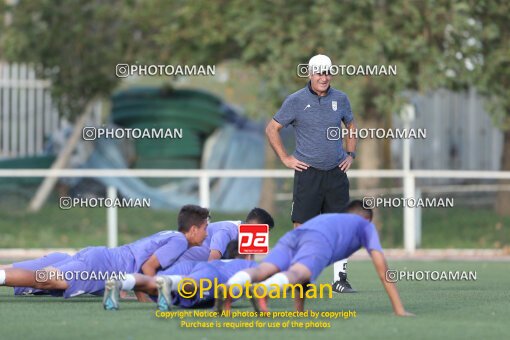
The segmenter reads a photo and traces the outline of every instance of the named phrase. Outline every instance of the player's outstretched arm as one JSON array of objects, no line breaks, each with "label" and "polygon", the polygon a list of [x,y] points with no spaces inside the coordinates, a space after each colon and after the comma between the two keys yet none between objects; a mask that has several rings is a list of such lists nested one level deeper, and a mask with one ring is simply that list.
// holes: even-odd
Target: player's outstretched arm
[{"label": "player's outstretched arm", "polygon": [[219,250],[211,249],[210,254],[208,260],[209,261],[217,260],[221,259],[222,255],[222,254]]},{"label": "player's outstretched arm", "polygon": [[394,313],[398,316],[413,316],[414,314],[410,313],[405,310],[400,298],[397,288],[395,284],[386,280],[386,273],[388,269],[386,261],[383,253],[373,249],[370,253],[374,266],[379,277],[390,299],[393,309]]},{"label": "player's outstretched arm", "polygon": [[148,276],[155,276],[157,271],[161,266],[158,259],[155,255],[152,255],[142,266],[142,273]]},{"label": "player's outstretched arm", "polygon": [[138,302],[146,303],[153,302],[151,298],[145,293],[140,291],[135,291],[135,295],[137,299]]}]

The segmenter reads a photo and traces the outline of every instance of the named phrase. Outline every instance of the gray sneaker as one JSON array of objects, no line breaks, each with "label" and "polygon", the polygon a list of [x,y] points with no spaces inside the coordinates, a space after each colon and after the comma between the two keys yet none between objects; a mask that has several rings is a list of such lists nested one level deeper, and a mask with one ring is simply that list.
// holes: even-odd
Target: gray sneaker
[{"label": "gray sneaker", "polygon": [[165,276],[156,276],[156,283],[158,291],[158,300],[157,298],[158,309],[162,311],[169,311],[171,308],[172,300],[171,296],[172,286],[172,281]]},{"label": "gray sneaker", "polygon": [[122,285],[120,281],[114,280],[107,280],[105,284],[105,289],[103,299],[103,306],[105,310],[119,310],[120,291]]}]

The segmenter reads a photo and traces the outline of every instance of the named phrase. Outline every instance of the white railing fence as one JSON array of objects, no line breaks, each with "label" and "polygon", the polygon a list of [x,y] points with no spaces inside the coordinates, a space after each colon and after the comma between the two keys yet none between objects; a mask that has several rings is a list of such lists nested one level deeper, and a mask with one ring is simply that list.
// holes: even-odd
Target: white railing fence
[{"label": "white railing fence", "polygon": [[[37,156],[43,154],[46,140],[64,124],[65,120],[61,119],[51,97],[51,85],[50,81],[36,78],[35,70],[32,65],[0,62],[0,157],[9,158]],[[91,120],[97,124],[101,122],[101,104],[98,100],[94,107]]]},{"label": "white railing fence", "polygon": [[52,132],[58,130],[60,123],[59,115],[52,102],[50,92],[51,82],[36,78],[34,68],[24,64],[10,64],[0,62],[0,119],[2,123],[0,129],[0,153],[5,157],[31,156],[42,154],[45,138]]},{"label": "white railing fence", "polygon": [[[43,169],[28,169],[0,170],[0,177],[8,177],[12,178],[27,177],[127,177],[154,178],[199,178],[199,189],[200,205],[210,207],[210,178],[291,178],[295,175],[293,170],[168,170],[138,169],[134,170],[80,169],[63,169],[59,170]],[[474,179],[510,179],[510,171],[467,171],[445,170],[350,170],[347,175],[351,178],[401,178],[404,184],[403,192],[406,199],[412,198],[417,199],[420,194],[420,188],[416,188],[416,178],[451,178]],[[421,213],[418,209],[404,206],[404,248],[410,254],[415,252],[421,228],[418,218]],[[107,244],[112,247],[117,245],[117,209],[108,207],[107,217],[108,239]],[[108,196],[113,199],[117,194],[115,188],[107,188]]]}]

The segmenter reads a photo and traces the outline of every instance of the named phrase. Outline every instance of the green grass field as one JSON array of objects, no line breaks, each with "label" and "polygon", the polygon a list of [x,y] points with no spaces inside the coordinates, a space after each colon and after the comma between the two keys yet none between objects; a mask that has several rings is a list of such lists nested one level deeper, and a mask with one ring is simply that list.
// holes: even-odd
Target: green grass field
[{"label": "green grass field", "polygon": [[[84,297],[67,300],[44,297],[13,297],[11,288],[0,288],[0,339],[100,339],[104,338],[127,339],[167,338],[174,339],[253,339],[257,337],[275,339],[483,339],[506,339],[510,332],[509,313],[510,289],[510,264],[506,262],[392,261],[390,267],[400,270],[456,270],[477,271],[477,281],[453,281],[429,282],[406,281],[398,284],[402,299],[407,309],[417,315],[411,318],[400,318],[392,315],[389,301],[369,261],[351,261],[349,269],[350,281],[360,293],[347,295],[334,294],[333,299],[309,300],[304,308],[316,311],[356,310],[357,318],[335,320],[331,322],[331,328],[310,330],[296,329],[182,329],[177,320],[155,318],[155,305],[126,301],[121,304],[121,310],[116,312],[104,311],[99,297]],[[271,310],[292,310],[292,300],[271,301]],[[235,310],[251,310],[249,302],[242,300],[235,305]],[[332,275],[330,267],[320,277],[320,282],[329,282]]]}]

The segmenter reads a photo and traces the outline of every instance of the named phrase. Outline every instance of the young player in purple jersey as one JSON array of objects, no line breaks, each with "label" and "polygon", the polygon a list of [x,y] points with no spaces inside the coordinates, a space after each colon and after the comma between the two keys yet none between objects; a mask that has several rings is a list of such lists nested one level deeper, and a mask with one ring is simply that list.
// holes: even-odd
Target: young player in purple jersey
[{"label": "young player in purple jersey", "polygon": [[[229,286],[236,284],[242,285],[253,282],[259,282],[269,290],[280,289],[287,284],[305,284],[316,279],[325,267],[337,261],[348,257],[362,247],[366,248],[371,257],[377,273],[390,299],[395,314],[401,316],[413,315],[405,310],[401,301],[395,284],[385,279],[388,268],[386,262],[375,226],[371,223],[372,217],[372,211],[364,208],[361,201],[353,201],[348,206],[345,214],[324,214],[316,217],[284,235],[259,266],[241,271],[232,276],[228,281]],[[251,300],[256,310],[267,311],[266,300],[253,298]],[[217,304],[219,310],[230,308],[231,297],[227,297],[223,302]],[[301,312],[304,307],[304,297],[299,297],[296,301],[296,309]]]},{"label": "young player in purple jersey", "polygon": [[[210,252],[208,259],[210,261],[218,259],[221,259],[225,252],[226,248],[230,241],[238,239],[238,231],[241,221],[221,221],[217,222],[211,223],[208,226],[208,235],[202,244],[202,246],[209,248]],[[259,208],[254,208],[248,213],[245,224],[268,224],[270,231],[274,226],[274,221],[271,215],[263,209]]]},{"label": "young player in purple jersey", "polygon": [[[207,226],[207,236],[201,246],[202,250],[193,252],[187,252],[184,254],[193,254],[194,258],[193,261],[211,261],[223,258],[229,243],[233,240],[237,240],[239,228],[241,221],[219,221],[211,223]],[[263,209],[256,207],[249,212],[246,218],[246,224],[268,224],[270,231],[274,226],[274,221],[271,215]],[[149,302],[151,299],[141,292],[136,292],[139,302]]]},{"label": "young player in purple jersey", "polygon": [[[184,297],[177,293],[180,282],[194,282],[197,288],[200,280],[206,279],[212,282],[216,279],[219,284],[225,284],[229,277],[240,270],[256,266],[256,262],[249,260],[252,255],[242,256],[237,253],[238,240],[232,240],[227,247],[227,257],[236,259],[215,260],[210,262],[196,261],[180,261],[172,267],[158,272],[156,277],[151,277],[141,274],[128,275],[124,280],[109,280],[106,284],[103,302],[104,308],[108,310],[119,310],[119,296],[121,290],[132,290],[149,294],[158,304],[158,308],[164,311],[169,310],[172,304],[183,308],[202,307],[211,307],[214,302],[214,287],[204,293],[202,298],[198,293],[188,298]],[[205,247],[192,247],[183,254],[182,258],[194,258],[203,256],[200,252],[208,253]]]},{"label": "young player in purple jersey", "polygon": [[[0,285],[32,287],[43,290],[57,290],[64,291],[64,297],[68,298],[86,293],[99,293],[104,289],[104,276],[110,275],[114,277],[120,273],[136,273],[141,272],[152,277],[157,270],[169,267],[187,250],[189,246],[200,245],[207,235],[206,229],[210,212],[207,209],[192,205],[186,205],[180,211],[178,217],[178,231],[163,231],[129,244],[114,248],[98,247],[85,248],[72,257],[52,264],[43,270],[35,271],[12,267],[0,271]],[[100,279],[82,279],[85,277],[102,278]]]}]

